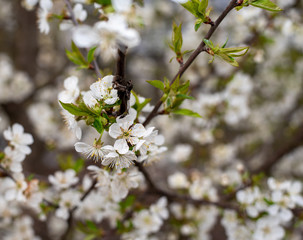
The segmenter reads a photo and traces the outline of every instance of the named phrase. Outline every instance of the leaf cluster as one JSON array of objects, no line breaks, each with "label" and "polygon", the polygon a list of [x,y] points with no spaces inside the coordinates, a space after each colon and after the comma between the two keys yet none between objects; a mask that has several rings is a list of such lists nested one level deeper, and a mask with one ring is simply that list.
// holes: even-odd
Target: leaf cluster
[{"label": "leaf cluster", "polygon": [[97,103],[93,108],[88,107],[83,101],[81,96],[80,98],[76,104],[70,103],[64,103],[60,101],[61,106],[71,114],[75,116],[77,121],[83,120],[87,123],[86,124],[93,127],[102,135],[104,130],[108,131],[108,130],[111,125],[111,124],[115,122],[115,116],[113,116],[113,108],[116,106],[120,105],[121,101],[121,100],[117,101],[115,104],[111,105],[106,104],[103,100],[98,101],[98,105]]},{"label": "leaf cluster", "polygon": [[195,31],[197,31],[200,27],[202,23],[211,24],[212,24],[212,22],[209,16],[211,9],[212,8],[207,9],[208,5],[208,0],[190,0],[183,4],[180,4],[187,10],[194,15],[197,19],[195,23]]},{"label": "leaf cluster", "polygon": [[66,49],[66,54],[69,60],[75,64],[78,65],[78,69],[88,69],[93,68],[91,64],[91,63],[94,59],[94,53],[97,47],[94,47],[89,50],[87,54],[86,59],[83,55],[80,50],[72,40],[71,48],[72,47],[71,51],[67,50]]},{"label": "leaf cluster", "polygon": [[219,57],[224,61],[232,65],[233,66],[238,67],[239,65],[237,61],[233,58],[242,56],[246,54],[249,48],[250,47],[241,47],[225,48],[227,41],[220,47],[221,46],[214,46],[214,45],[210,40],[204,39],[203,41],[208,48],[207,48],[206,52],[214,57],[209,61],[209,63],[213,62],[215,55]]},{"label": "leaf cluster", "polygon": [[191,100],[195,99],[193,97],[188,95],[189,93],[189,89],[190,83],[191,82],[187,81],[184,83],[180,83],[180,81],[179,76],[171,85],[167,78],[164,78],[164,82],[157,80],[146,81],[150,84],[155,87],[159,89],[164,93],[161,99],[161,100],[164,104],[164,113],[168,114],[171,113],[182,115],[185,115],[193,117],[201,117],[199,114],[188,109],[184,109],[180,108],[180,106],[186,98],[187,99]]},{"label": "leaf cluster", "polygon": [[175,58],[176,58],[177,61],[182,64],[183,62],[183,56],[186,54],[191,52],[191,50],[189,50],[182,52],[183,39],[182,34],[182,24],[178,25],[177,25],[174,23],[173,22],[172,31],[173,29],[172,34],[171,44],[169,44],[169,46],[171,49],[171,50],[175,52],[176,56],[171,59],[170,62]]}]

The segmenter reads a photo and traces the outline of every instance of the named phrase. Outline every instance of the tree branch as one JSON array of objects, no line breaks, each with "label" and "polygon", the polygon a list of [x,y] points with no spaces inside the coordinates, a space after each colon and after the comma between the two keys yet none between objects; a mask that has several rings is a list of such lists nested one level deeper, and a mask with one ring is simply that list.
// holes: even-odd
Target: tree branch
[{"label": "tree branch", "polygon": [[[233,8],[242,4],[242,1],[235,0],[231,0],[229,4],[226,8],[221,14],[211,27],[203,39],[210,39],[211,37],[218,27],[223,20]],[[194,52],[193,52],[187,60],[182,66],[172,80],[170,84],[174,83],[174,82],[178,77],[182,78],[181,77],[188,68],[194,61],[201,52],[205,51],[205,44],[202,40],[201,42]],[[145,126],[156,116],[158,115],[158,111],[162,104],[161,100],[159,100],[156,104],[153,109],[147,117],[143,124]]]},{"label": "tree branch", "polygon": [[150,193],[157,195],[164,196],[171,202],[175,201],[176,202],[183,202],[190,203],[195,205],[199,205],[214,206],[225,209],[229,209],[234,210],[240,213],[242,213],[241,209],[238,207],[227,202],[220,201],[216,202],[203,199],[192,199],[191,197],[177,194],[166,191],[156,186],[151,177],[147,171],[143,166],[142,163],[136,162],[135,166],[136,165],[141,173],[143,174],[149,186]]},{"label": "tree branch", "polygon": [[120,109],[117,115],[119,116],[124,114],[127,113],[127,103],[130,98],[130,93],[133,87],[132,83],[130,80],[126,80],[125,75],[125,67],[126,55],[127,47],[123,45],[120,45],[118,49],[118,55],[116,69],[116,73],[113,85],[114,85],[114,87],[118,92],[118,96],[121,100]]}]

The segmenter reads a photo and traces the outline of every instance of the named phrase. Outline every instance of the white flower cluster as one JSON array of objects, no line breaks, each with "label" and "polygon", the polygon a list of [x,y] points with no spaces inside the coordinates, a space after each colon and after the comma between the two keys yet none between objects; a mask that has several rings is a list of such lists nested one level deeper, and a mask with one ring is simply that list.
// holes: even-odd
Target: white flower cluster
[{"label": "white flower cluster", "polygon": [[237,200],[246,207],[247,214],[251,217],[257,217],[260,213],[265,212],[274,217],[283,223],[288,222],[293,218],[293,214],[291,210],[297,207],[303,207],[303,198],[301,194],[302,188],[301,182],[297,181],[286,181],[280,182],[271,177],[268,180],[268,186],[270,191],[266,193],[262,193],[258,187],[248,188],[237,193]]},{"label": "white flower cluster", "polygon": [[[160,147],[163,143],[163,138],[158,136],[158,131],[153,129],[154,127],[145,128],[142,124],[135,122],[137,118],[137,111],[131,107],[127,116],[116,118],[116,122],[109,127],[108,134],[114,139],[116,139],[114,144],[104,146],[100,139],[95,141],[92,146],[83,142],[78,142],[74,145],[77,152],[84,153],[87,157],[96,159],[96,161],[101,160],[101,163],[105,166],[116,167],[120,172],[123,168],[127,168],[135,161],[141,162],[145,160],[150,156],[154,156],[166,150],[166,147]],[[104,104],[112,105],[116,103],[119,99],[117,94],[117,90],[113,88],[113,84],[114,76],[110,75],[104,77],[90,86],[90,90],[85,92],[80,93],[80,90],[78,86],[78,78],[74,76],[67,78],[64,82],[65,89],[59,93],[58,98],[62,103],[76,103],[80,96],[82,97],[84,103],[88,108],[93,109],[100,107]],[[75,119],[75,116],[63,109],[62,113],[68,125],[68,127],[74,131],[79,140],[81,137],[81,129],[78,125]]]},{"label": "white flower cluster", "polygon": [[15,102],[20,102],[24,99],[31,93],[33,89],[33,85],[29,77],[25,72],[17,71],[13,68],[12,63],[8,56],[4,55],[5,54],[0,54],[0,103]]},{"label": "white flower cluster", "polygon": [[238,201],[245,209],[249,217],[259,219],[255,222],[251,221],[247,221],[245,226],[238,218],[236,213],[232,211],[225,211],[225,214],[222,223],[226,230],[229,240],[238,239],[244,239],[260,240],[264,239],[279,240],[285,236],[285,231],[283,227],[293,219],[293,214],[292,209],[297,207],[301,208],[303,206],[302,187],[301,182],[295,181],[282,181],[280,182],[271,177],[267,180],[269,191],[262,193],[257,186],[248,188],[237,192],[236,197]]},{"label": "white flower cluster", "polygon": [[111,174],[107,171],[92,165],[87,168],[93,175],[97,182],[96,186],[84,200],[81,200],[81,195],[91,187],[92,181],[88,175],[85,175],[83,179],[82,186],[76,186],[79,180],[74,170],[69,169],[64,172],[59,171],[54,174],[49,176],[49,182],[54,186],[46,191],[45,196],[48,202],[58,202],[58,207],[55,212],[56,217],[67,220],[70,212],[73,208],[76,208],[75,216],[77,219],[94,221],[98,223],[105,219],[110,220],[111,226],[114,227],[118,219],[121,219],[121,215],[119,202],[125,198],[131,188],[137,188],[143,180],[142,175],[134,169],[127,172],[117,173],[114,172]]},{"label": "white flower cluster", "polygon": [[149,209],[144,209],[136,213],[132,220],[134,226],[134,230],[131,232],[122,236],[123,239],[142,239],[142,240],[146,239],[150,239],[150,234],[157,233],[160,229],[166,219],[168,219],[169,215],[168,209],[167,206],[167,200],[165,197],[161,197],[156,203],[151,205]]},{"label": "white flower cluster", "polygon": [[[183,237],[191,237],[191,239],[210,239],[209,231],[211,230],[216,222],[219,212],[217,208],[212,206],[207,206],[197,207],[193,205],[189,204],[184,206],[178,203],[172,203],[170,206],[170,210],[175,219],[180,222],[181,225],[180,232]],[[179,238],[174,238],[177,239]]]},{"label": "white flower cluster", "polygon": [[24,134],[24,129],[22,125],[18,124],[14,124],[11,128],[10,126],[9,129],[5,130],[3,134],[5,139],[9,142],[8,146],[4,149],[4,157],[1,161],[1,165],[10,171],[14,172],[15,173],[21,173],[22,171],[22,163],[27,155],[31,153],[31,149],[28,145],[32,144],[33,142],[33,138],[31,134],[25,133]]},{"label": "white flower cluster", "polygon": [[0,179],[0,215],[2,216],[0,222],[1,227],[7,230],[6,234],[2,236],[4,240],[19,239],[34,239],[38,240],[39,238],[35,236],[32,226],[33,224],[31,217],[25,215],[21,217],[21,210],[23,206],[30,208],[36,212],[40,212],[40,204],[42,201],[42,194],[39,190],[38,184],[38,180],[32,179],[33,180],[26,179],[22,171],[22,163],[27,155],[31,153],[31,149],[28,145],[33,144],[33,139],[32,135],[24,132],[24,128],[19,124],[15,124],[3,132],[4,139],[8,141],[8,145],[1,154],[0,163],[1,171],[5,171],[3,176]]},{"label": "white flower cluster", "polygon": [[202,199],[204,198],[209,199],[215,202],[218,198],[217,190],[216,189],[213,185],[213,183],[211,179],[206,177],[202,177],[200,173],[195,173],[192,177],[192,181],[190,182],[185,174],[181,172],[175,172],[175,173],[169,176],[168,179],[168,184],[170,188],[175,189],[183,189],[188,190],[188,191],[190,195],[193,199]]}]

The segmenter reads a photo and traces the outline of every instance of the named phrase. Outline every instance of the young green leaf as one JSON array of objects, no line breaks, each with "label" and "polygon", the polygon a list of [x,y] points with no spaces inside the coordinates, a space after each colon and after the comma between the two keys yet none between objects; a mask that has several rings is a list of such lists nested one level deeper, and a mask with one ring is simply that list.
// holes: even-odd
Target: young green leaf
[{"label": "young green leaf", "polygon": [[205,13],[208,6],[208,0],[202,0],[199,5],[198,9],[199,13]]},{"label": "young green leaf", "polygon": [[87,109],[82,108],[75,105],[71,103],[64,103],[60,101],[59,101],[62,107],[66,110],[73,115],[78,116],[88,116],[95,115]]},{"label": "young green leaf", "polygon": [[208,4],[208,0],[190,0],[185,3],[181,4],[184,8],[194,15],[197,19],[196,23],[195,24],[195,31],[197,31],[201,25],[202,23],[211,24],[212,22],[209,16],[211,9],[210,7],[207,11]]},{"label": "young green leaf", "polygon": [[93,1],[99,4],[104,6],[109,5],[111,5],[111,0],[95,0]]},{"label": "young green leaf", "polygon": [[98,46],[91,48],[88,53],[87,55],[87,59],[88,63],[91,63],[94,59],[94,53],[97,47]]},{"label": "young green leaf", "polygon": [[195,23],[195,27],[194,25],[195,31],[199,31],[198,30],[203,22],[203,20],[201,19],[197,19]]},{"label": "young green leaf", "polygon": [[77,47],[73,41],[72,41],[71,45],[72,51],[70,51],[66,50],[66,54],[69,60],[73,62],[74,64],[78,65],[82,68],[88,68],[89,64],[83,56],[81,52],[78,47]]},{"label": "young green leaf", "polygon": [[102,122],[101,117],[97,118],[95,118],[95,121],[93,123],[93,127],[101,134],[103,133],[104,129]]},{"label": "young green leaf", "polygon": [[269,0],[252,0],[248,3],[251,5],[255,7],[261,8],[269,11],[276,12],[282,11],[283,10],[276,5],[276,4]]},{"label": "young green leaf", "polygon": [[176,97],[178,98],[185,99],[194,100],[195,98],[191,96],[189,96],[185,94],[177,94]]},{"label": "young green leaf", "polygon": [[174,23],[173,24],[173,30],[172,37],[172,41],[174,48],[174,50],[177,55],[181,53],[182,43],[183,45],[182,32],[182,28],[181,30],[182,24],[179,25],[179,26]]},{"label": "young green leaf", "polygon": [[172,113],[180,115],[184,115],[192,117],[201,118],[201,117],[198,113],[191,111],[193,110],[185,109],[175,109],[177,110],[173,110]]},{"label": "young green leaf", "polygon": [[158,80],[150,80],[146,82],[148,82],[148,83],[157,88],[163,91],[164,91],[164,83],[162,81]]}]

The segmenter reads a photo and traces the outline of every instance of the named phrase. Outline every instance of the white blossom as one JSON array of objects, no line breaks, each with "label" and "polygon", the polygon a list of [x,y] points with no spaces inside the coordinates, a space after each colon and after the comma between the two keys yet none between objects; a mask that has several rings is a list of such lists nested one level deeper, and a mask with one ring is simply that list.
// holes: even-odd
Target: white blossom
[{"label": "white blossom", "polygon": [[105,100],[103,101],[107,104],[113,104],[119,99],[117,94],[117,90],[115,89],[113,89],[113,84],[114,76],[112,75],[108,75],[98,81],[94,83],[90,86],[91,93],[94,98],[98,100]]},{"label": "white blossom", "polygon": [[78,85],[78,78],[75,76],[71,76],[64,80],[64,86],[65,90],[59,93],[58,98],[61,102],[66,103],[75,103],[76,99],[79,97],[80,93],[80,91]]},{"label": "white blossom", "polygon": [[75,143],[75,150],[80,153],[83,153],[87,158],[91,158],[96,162],[100,160],[102,161],[104,157],[109,151],[106,147],[102,147],[102,145],[101,141],[97,140],[96,139],[92,147],[91,145],[90,145],[83,142],[79,142]]},{"label": "white blossom", "polygon": [[76,176],[76,172],[72,169],[68,169],[64,172],[60,171],[55,172],[55,174],[48,177],[50,183],[55,187],[59,189],[65,189],[75,184],[79,181],[78,177]]},{"label": "white blossom", "polygon": [[262,240],[266,239],[267,240],[279,240],[284,238],[285,232],[283,228],[279,225],[279,220],[275,218],[271,217],[263,217],[258,220],[256,224],[256,229],[253,235],[253,240]]},{"label": "white blossom", "polygon": [[133,220],[134,227],[138,229],[139,232],[146,233],[146,234],[151,233],[157,232],[160,228],[162,224],[162,220],[155,214],[154,214],[147,210],[143,210],[138,213],[137,212]]},{"label": "white blossom", "polygon": [[128,28],[127,24],[125,20],[121,15],[117,14],[110,14],[108,17],[108,21],[102,21],[98,22],[92,27],[86,25],[80,26],[76,28],[73,34],[73,39],[76,44],[80,47],[84,47],[89,48],[95,45],[98,45],[105,58],[108,59],[116,55],[117,44],[123,44],[129,47],[134,47],[138,45],[140,41],[140,37],[138,32],[134,29]]},{"label": "white blossom", "polygon": [[168,177],[168,183],[169,187],[175,189],[188,188],[190,184],[188,180],[186,175],[184,173],[180,172],[176,172]]},{"label": "white blossom", "polygon": [[10,142],[11,145],[18,151],[26,155],[31,153],[31,149],[26,145],[29,145],[33,143],[33,139],[32,135],[28,133],[24,133],[24,129],[22,125],[16,123],[16,124],[13,125],[12,128],[10,127],[6,130],[5,130],[3,134],[5,139]]},{"label": "white blossom", "polygon": [[134,152],[128,150],[126,153],[125,150],[120,148],[121,146],[115,143],[114,147],[109,145],[104,147],[109,153],[106,155],[105,155],[103,161],[102,159],[102,164],[105,166],[114,167],[118,170],[120,171],[124,168],[128,168],[137,158]]}]

